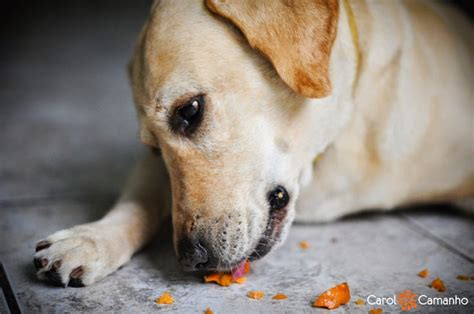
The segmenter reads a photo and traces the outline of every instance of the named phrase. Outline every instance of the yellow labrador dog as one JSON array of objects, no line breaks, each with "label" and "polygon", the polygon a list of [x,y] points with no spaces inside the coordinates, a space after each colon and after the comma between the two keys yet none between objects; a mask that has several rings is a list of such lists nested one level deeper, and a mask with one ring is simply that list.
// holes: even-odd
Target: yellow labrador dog
[{"label": "yellow labrador dog", "polygon": [[165,216],[172,214],[175,248],[182,267],[187,270],[223,270],[238,267],[243,261],[261,258],[283,241],[294,218],[307,222],[327,221],[364,209],[390,209],[400,205],[431,201],[450,201],[468,198],[474,194],[473,26],[469,21],[449,7],[430,1],[294,0],[164,0],[156,2],[139,38],[129,69],[143,143],[161,150],[161,157],[150,154],[137,167],[121,198],[111,211],[101,220],[55,233],[37,244],[35,262],[39,276],[65,286],[90,285],[116,270],[152,237]]}]

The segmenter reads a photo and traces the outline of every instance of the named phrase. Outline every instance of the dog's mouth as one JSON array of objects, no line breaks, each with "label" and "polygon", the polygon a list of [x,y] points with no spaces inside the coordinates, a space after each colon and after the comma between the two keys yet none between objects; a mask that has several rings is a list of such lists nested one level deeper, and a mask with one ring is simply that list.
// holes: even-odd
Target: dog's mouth
[{"label": "dog's mouth", "polygon": [[266,228],[263,234],[252,253],[249,255],[248,260],[252,261],[257,260],[263,257],[270,252],[272,248],[277,242],[280,237],[283,226],[283,221],[287,215],[287,208],[276,210],[272,210],[270,213]]},{"label": "dog's mouth", "polygon": [[224,267],[220,266],[208,267],[197,272],[204,274],[208,274],[214,271],[226,271],[231,272],[232,276],[241,277],[244,265],[245,265],[246,261],[254,261],[260,259],[270,252],[273,247],[278,241],[284,226],[283,222],[287,215],[287,208],[283,208],[283,209],[271,211],[268,220],[265,230],[263,234],[250,254],[245,256],[236,262],[226,264]]}]

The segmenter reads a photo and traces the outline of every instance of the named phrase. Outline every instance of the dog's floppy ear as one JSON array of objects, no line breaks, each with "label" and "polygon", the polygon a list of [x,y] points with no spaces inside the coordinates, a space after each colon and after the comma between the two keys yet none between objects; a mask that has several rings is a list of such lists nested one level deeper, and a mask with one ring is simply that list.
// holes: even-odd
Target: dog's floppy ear
[{"label": "dog's floppy ear", "polygon": [[215,13],[229,20],[242,31],[251,46],[261,52],[273,65],[279,75],[285,83],[295,91],[307,97],[314,98],[320,98],[329,95],[331,91],[331,86],[329,70],[329,61],[331,50],[336,34],[338,15],[338,0],[206,0],[208,8]]}]

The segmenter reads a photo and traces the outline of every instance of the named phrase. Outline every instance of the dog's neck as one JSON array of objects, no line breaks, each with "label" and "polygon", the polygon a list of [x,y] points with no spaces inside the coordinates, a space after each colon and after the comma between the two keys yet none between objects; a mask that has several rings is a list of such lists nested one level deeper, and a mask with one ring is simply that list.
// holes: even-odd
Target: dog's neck
[{"label": "dog's neck", "polygon": [[350,0],[343,0],[344,5],[344,9],[347,15],[348,23],[351,33],[354,47],[356,56],[356,75],[354,79],[353,87],[353,91],[356,89],[359,76],[362,59],[362,54],[360,44],[359,31],[358,26]]},{"label": "dog's neck", "polygon": [[[302,124],[311,126],[307,131],[308,136],[306,145],[312,145],[308,150],[309,154],[306,157],[306,166],[301,175],[301,183],[309,182],[311,180],[314,167],[314,163],[322,158],[326,149],[333,144],[348,122],[354,107],[353,99],[356,88],[359,70],[361,65],[362,57],[359,40],[359,30],[354,9],[349,1],[343,0],[339,8],[339,18],[337,36],[334,42],[331,55],[330,68],[332,87],[332,91],[331,95],[322,99],[308,99],[305,101],[306,115],[304,119],[309,121],[301,121]],[[320,126],[330,124],[330,126],[322,127]]]},{"label": "dog's neck", "polygon": [[[329,97],[328,102],[335,102],[344,103],[350,106],[352,102],[352,98],[356,90],[362,61],[362,53],[360,45],[359,29],[355,14],[350,0],[342,0],[343,5],[340,6],[338,31],[338,35],[334,44],[334,50],[332,60],[332,79],[337,82],[332,83],[334,88],[333,95],[336,97]],[[314,160],[315,163],[322,158],[324,150],[316,153]],[[348,47],[347,42],[351,42],[352,47],[349,47],[353,51],[348,51]],[[347,84],[353,85],[348,89],[340,86],[347,86]],[[350,95],[346,93],[342,93],[344,89],[346,91],[351,91]],[[350,59],[346,62],[339,62],[344,59]],[[344,68],[344,71],[337,70],[339,67]],[[338,83],[344,81],[342,85]],[[352,57],[347,58],[347,55]],[[346,58],[341,58],[342,55]]]}]

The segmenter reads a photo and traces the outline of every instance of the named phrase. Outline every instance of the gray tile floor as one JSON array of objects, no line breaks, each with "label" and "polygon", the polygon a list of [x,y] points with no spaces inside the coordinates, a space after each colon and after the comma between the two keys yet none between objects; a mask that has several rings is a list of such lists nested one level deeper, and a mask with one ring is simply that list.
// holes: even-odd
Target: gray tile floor
[{"label": "gray tile floor", "polygon": [[[198,313],[210,306],[216,313],[292,313],[325,311],[314,309],[309,305],[315,296],[336,283],[348,281],[353,296],[350,303],[332,312],[364,312],[379,306],[355,305],[354,300],[372,295],[389,297],[406,289],[432,297],[456,295],[469,298],[469,306],[418,306],[416,312],[474,312],[474,281],[462,281],[455,279],[458,274],[474,275],[474,220],[443,207],[412,211],[399,211],[385,215],[365,214],[328,224],[312,225],[294,225],[286,245],[263,260],[255,263],[247,283],[226,288],[202,284],[199,278],[180,272],[176,265],[167,230],[116,273],[93,286],[85,288],[57,288],[36,280],[32,260],[35,241],[57,230],[100,217],[116,198],[130,168],[140,154],[141,146],[137,141],[135,120],[125,68],[135,36],[146,14],[146,5],[131,8],[119,1],[112,15],[106,4],[91,8],[89,3],[73,2],[71,7],[44,8],[38,5],[26,9],[8,23],[6,41],[8,50],[2,52],[0,87],[0,258],[6,274],[0,274],[1,284],[11,288],[23,312],[141,312],[164,311],[183,313]],[[258,301],[248,299],[245,295],[251,289],[264,290],[268,296],[281,291],[289,296],[288,300],[276,301],[268,297]],[[166,289],[175,296],[176,303],[169,306],[158,306],[152,301]],[[448,291],[440,294],[427,286],[435,276],[442,277]],[[0,312],[4,313],[14,300],[1,294]],[[421,279],[415,275],[424,267],[431,269],[429,279]],[[398,312],[401,307],[394,305],[381,306],[385,312]],[[302,240],[310,242],[311,248],[303,251],[297,244]]]}]

